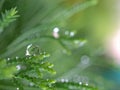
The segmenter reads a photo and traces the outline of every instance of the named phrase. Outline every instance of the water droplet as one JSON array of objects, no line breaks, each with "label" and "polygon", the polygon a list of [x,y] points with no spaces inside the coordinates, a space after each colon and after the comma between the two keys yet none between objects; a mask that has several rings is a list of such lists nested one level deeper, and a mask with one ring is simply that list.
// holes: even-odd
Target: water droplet
[{"label": "water droplet", "polygon": [[34,87],[34,83],[31,82],[29,85],[32,87],[33,85]]},{"label": "water droplet", "polygon": [[74,45],[75,43],[76,47],[81,47],[88,41],[84,40],[74,40]]},{"label": "water droplet", "polygon": [[88,86],[88,83],[84,84],[87,86]]},{"label": "water droplet", "polygon": [[52,33],[54,38],[59,38],[59,32],[58,34],[59,30],[59,29],[60,28],[56,27],[53,29],[53,33]]},{"label": "water droplet", "polygon": [[75,35],[75,31],[65,31],[65,35],[69,37],[73,37]]},{"label": "water droplet", "polygon": [[79,85],[82,85],[82,82],[79,82]]},{"label": "water droplet", "polygon": [[70,32],[70,36],[72,37],[76,34],[74,32]]},{"label": "water droplet", "polygon": [[8,62],[10,59],[11,58],[7,58]]},{"label": "water droplet", "polygon": [[16,60],[17,59],[20,57],[16,56]]},{"label": "water droplet", "polygon": [[70,81],[67,79],[65,79],[66,84],[68,82]]},{"label": "water droplet", "polygon": [[18,90],[19,90],[19,88],[15,89]]},{"label": "water droplet", "polygon": [[90,60],[90,59],[87,55],[83,55],[81,58],[81,63],[84,64],[88,64]]},{"label": "water droplet", "polygon": [[40,54],[40,50],[38,46],[35,46],[31,44],[27,46],[26,52],[26,56],[35,55],[33,56],[38,55]]},{"label": "water droplet", "polygon": [[21,69],[21,65],[17,65],[16,67],[18,71],[19,70]]},{"label": "water droplet", "polygon": [[65,82],[65,79],[61,79],[61,82]]}]

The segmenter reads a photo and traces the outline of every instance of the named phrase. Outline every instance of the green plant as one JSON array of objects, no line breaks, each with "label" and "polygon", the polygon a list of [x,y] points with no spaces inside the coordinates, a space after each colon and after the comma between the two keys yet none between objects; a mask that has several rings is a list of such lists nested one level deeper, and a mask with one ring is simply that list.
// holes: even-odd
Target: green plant
[{"label": "green plant", "polygon": [[[108,70],[108,68],[112,66],[110,63],[106,62],[106,58],[100,56],[104,51],[100,45],[91,45],[90,38],[88,33],[89,29],[83,28],[83,32],[81,27],[84,27],[85,24],[83,20],[80,24],[82,25],[78,25],[80,21],[79,21],[78,17],[85,11],[90,8],[96,6],[99,0],[77,0],[73,1],[63,0],[51,0],[53,1],[45,0],[20,0],[13,2],[16,0],[2,0],[0,4],[0,10],[5,13],[1,13],[0,28],[0,43],[1,41],[0,48],[1,49],[0,54],[1,59],[0,60],[0,90],[58,90],[108,90],[116,85],[103,77],[101,73],[103,69]],[[18,8],[12,8],[16,6]],[[57,74],[55,75],[49,75],[51,74]],[[82,18],[85,16],[81,16]],[[104,61],[100,60],[103,59]],[[9,8],[9,10],[6,9]],[[99,64],[98,61],[96,61],[99,60]],[[102,64],[105,63],[105,65]]]}]

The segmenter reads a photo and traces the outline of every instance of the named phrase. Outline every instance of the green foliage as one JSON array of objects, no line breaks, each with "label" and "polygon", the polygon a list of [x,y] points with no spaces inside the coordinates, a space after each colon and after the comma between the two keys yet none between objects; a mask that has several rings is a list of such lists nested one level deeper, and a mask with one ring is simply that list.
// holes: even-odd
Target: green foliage
[{"label": "green foliage", "polygon": [[6,60],[2,59],[0,59],[0,80],[7,79],[8,79],[12,78],[17,70],[14,65],[8,65]]},{"label": "green foliage", "polygon": [[81,89],[90,90],[99,90],[94,86],[87,84],[89,83],[84,84],[86,83],[83,84],[82,82],[77,83],[75,82],[62,79],[62,81],[59,81],[55,83],[55,87],[57,87],[57,89],[64,90],[83,90]]},{"label": "green foliage", "polygon": [[17,15],[18,10],[17,12],[16,8],[12,8],[9,10],[5,10],[5,12],[3,13],[1,13],[2,19],[1,17],[0,24],[0,32],[3,32],[3,30],[6,26],[10,25],[8,24],[16,20],[16,18],[20,15]]},{"label": "green foliage", "polygon": [[[103,55],[104,51],[100,45],[94,45],[89,35],[90,28],[86,25],[85,21],[88,22],[87,18],[88,12],[87,14],[87,10],[93,9],[98,2],[98,0],[50,0],[52,1],[46,0],[19,0],[14,3],[12,3],[16,0],[6,0],[1,8],[0,6],[1,10],[6,7],[5,5],[10,4],[11,8],[10,10],[6,10],[5,12],[1,14],[0,27],[1,33],[4,29],[6,32],[2,33],[0,39],[0,44],[1,42],[0,48],[2,48],[0,56],[2,59],[0,59],[0,89],[3,90],[61,90],[109,90],[116,85],[103,77],[101,73],[103,69],[106,70],[112,65],[107,62],[105,57],[100,57]],[[10,25],[10,23],[14,21],[19,16],[18,21]],[[14,4],[18,8],[13,8]],[[84,21],[78,19],[84,18]],[[50,52],[50,56],[48,53],[45,52]],[[18,11],[20,15],[17,15]],[[5,60],[4,58],[9,58]],[[80,24],[84,24],[83,26]],[[50,75],[55,74],[57,75]]]}]

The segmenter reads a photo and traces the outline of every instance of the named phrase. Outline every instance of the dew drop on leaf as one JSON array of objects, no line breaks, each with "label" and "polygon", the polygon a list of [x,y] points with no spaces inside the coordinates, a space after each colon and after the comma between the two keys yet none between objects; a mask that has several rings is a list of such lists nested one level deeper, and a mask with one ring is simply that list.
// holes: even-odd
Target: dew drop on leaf
[{"label": "dew drop on leaf", "polygon": [[34,83],[31,82],[29,85],[32,87],[33,85],[34,87]]},{"label": "dew drop on leaf", "polygon": [[40,50],[38,46],[30,44],[30,45],[27,46],[26,51],[26,56],[35,55],[33,56],[38,55],[40,54]]},{"label": "dew drop on leaf", "polygon": [[60,28],[56,27],[53,29],[53,33],[52,33],[54,38],[59,38],[59,32],[58,34],[59,30],[59,29]]},{"label": "dew drop on leaf", "polygon": [[82,85],[82,82],[79,82],[79,85]]},{"label": "dew drop on leaf", "polygon": [[88,83],[84,84],[87,86],[88,86]]},{"label": "dew drop on leaf", "polygon": [[8,62],[10,59],[11,58],[7,58]]},{"label": "dew drop on leaf", "polygon": [[75,33],[75,31],[65,31],[65,36],[70,37],[74,37]]},{"label": "dew drop on leaf", "polygon": [[18,65],[16,66],[17,70],[20,70],[22,68],[20,67],[22,66]]},{"label": "dew drop on leaf", "polygon": [[18,59],[20,57],[16,56],[15,58]]},{"label": "dew drop on leaf", "polygon": [[18,90],[19,90],[19,88],[15,89]]}]

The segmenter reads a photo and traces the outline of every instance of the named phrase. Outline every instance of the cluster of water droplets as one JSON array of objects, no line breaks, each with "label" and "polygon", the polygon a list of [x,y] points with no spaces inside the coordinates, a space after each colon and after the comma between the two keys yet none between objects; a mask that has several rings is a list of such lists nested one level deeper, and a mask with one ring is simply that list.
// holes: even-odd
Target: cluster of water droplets
[{"label": "cluster of water droplets", "polygon": [[70,81],[67,79],[62,79],[64,78],[60,79],[59,81],[64,83],[65,82],[66,83]]},{"label": "cluster of water droplets", "polygon": [[64,30],[60,30],[60,28],[59,27],[55,27],[54,29],[53,27],[53,32],[52,33],[53,37],[57,39],[58,38],[60,38],[60,36],[63,37],[75,37],[73,36],[77,33],[74,31]]},{"label": "cluster of water droplets", "polygon": [[[77,82],[66,79],[62,79],[64,78],[60,79],[57,81],[63,83],[68,84],[68,88],[71,90],[75,89],[76,90],[78,89],[78,86],[84,87],[88,87],[90,85],[88,83],[84,83],[80,81],[75,81]],[[76,85],[77,85],[77,86],[76,87]]]},{"label": "cluster of water droplets", "polygon": [[59,38],[60,34],[59,36],[59,29],[60,28],[56,27],[53,29],[53,33],[52,33],[54,38]]}]

